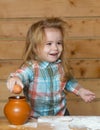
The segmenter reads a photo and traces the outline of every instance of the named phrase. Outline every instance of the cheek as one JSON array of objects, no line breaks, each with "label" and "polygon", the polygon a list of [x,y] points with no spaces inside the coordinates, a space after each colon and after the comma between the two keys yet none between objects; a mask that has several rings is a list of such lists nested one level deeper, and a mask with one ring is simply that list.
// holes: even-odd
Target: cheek
[{"label": "cheek", "polygon": [[61,45],[60,50],[61,53],[63,51],[63,47]]},{"label": "cheek", "polygon": [[45,47],[41,50],[45,53],[48,53],[50,49],[47,47]]}]

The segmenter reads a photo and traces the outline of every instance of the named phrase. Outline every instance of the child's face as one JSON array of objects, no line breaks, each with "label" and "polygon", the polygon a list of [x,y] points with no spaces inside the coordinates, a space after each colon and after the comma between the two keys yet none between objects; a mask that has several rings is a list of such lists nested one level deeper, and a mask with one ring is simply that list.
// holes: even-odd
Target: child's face
[{"label": "child's face", "polygon": [[63,39],[61,31],[59,29],[51,28],[46,28],[45,31],[45,40],[43,44],[44,44],[44,46],[38,50],[38,55],[41,60],[49,62],[54,62],[58,60],[61,55],[63,49],[62,45],[63,43]]}]

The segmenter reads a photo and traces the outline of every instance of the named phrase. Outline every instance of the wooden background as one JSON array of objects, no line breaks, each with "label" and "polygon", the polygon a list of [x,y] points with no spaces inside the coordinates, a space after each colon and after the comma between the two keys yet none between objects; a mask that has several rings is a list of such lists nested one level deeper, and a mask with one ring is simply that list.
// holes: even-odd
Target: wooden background
[{"label": "wooden background", "polygon": [[12,95],[8,90],[6,86],[6,81],[9,74],[17,69],[22,59],[22,55],[25,42],[25,37],[28,29],[31,24],[40,19],[46,16],[58,16],[62,18],[67,22],[69,27],[68,34],[68,56],[75,76],[84,87],[91,90],[96,93],[96,99],[91,103],[85,103],[78,97],[74,95],[69,93],[67,94],[68,100],[68,107],[70,111],[71,115],[100,115],[100,0],[0,0],[0,117],[4,116],[3,110],[4,106],[8,99],[8,97]]}]

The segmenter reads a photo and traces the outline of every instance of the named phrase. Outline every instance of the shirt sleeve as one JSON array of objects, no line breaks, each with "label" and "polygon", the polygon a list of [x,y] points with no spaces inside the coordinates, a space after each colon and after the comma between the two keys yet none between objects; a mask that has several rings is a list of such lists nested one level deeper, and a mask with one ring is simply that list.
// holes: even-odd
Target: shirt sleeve
[{"label": "shirt sleeve", "polygon": [[67,90],[74,93],[74,94],[78,95],[79,90],[81,87],[78,82],[77,80],[73,79],[72,79],[68,81],[65,86],[65,90]]},{"label": "shirt sleeve", "polygon": [[19,77],[23,83],[23,84],[27,84],[32,81],[33,81],[33,79],[34,75],[33,70],[31,66],[24,66],[22,67],[15,72],[16,73],[12,73],[11,72],[10,77]]}]

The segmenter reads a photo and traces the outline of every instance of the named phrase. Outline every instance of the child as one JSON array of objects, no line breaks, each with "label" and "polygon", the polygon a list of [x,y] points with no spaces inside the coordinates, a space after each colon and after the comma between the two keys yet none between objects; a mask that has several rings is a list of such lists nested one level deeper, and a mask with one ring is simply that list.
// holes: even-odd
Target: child
[{"label": "child", "polygon": [[65,25],[66,25],[64,21],[59,18],[46,18],[46,19],[38,21],[29,28],[26,39],[26,46],[24,56],[24,61],[22,67],[15,72],[16,73],[11,73],[8,79],[7,84],[8,89],[12,92],[13,92],[14,86],[16,84],[21,85],[19,86],[23,89],[26,96],[30,104],[32,109],[31,116],[35,117],[42,116],[65,115],[69,115],[69,113],[66,107],[66,99],[65,90],[69,91],[75,94],[80,96],[85,102],[90,102],[95,98],[95,94],[92,92],[80,86],[78,82],[75,80],[71,74],[70,69],[67,62],[66,55],[65,44],[67,44],[66,37]]}]

